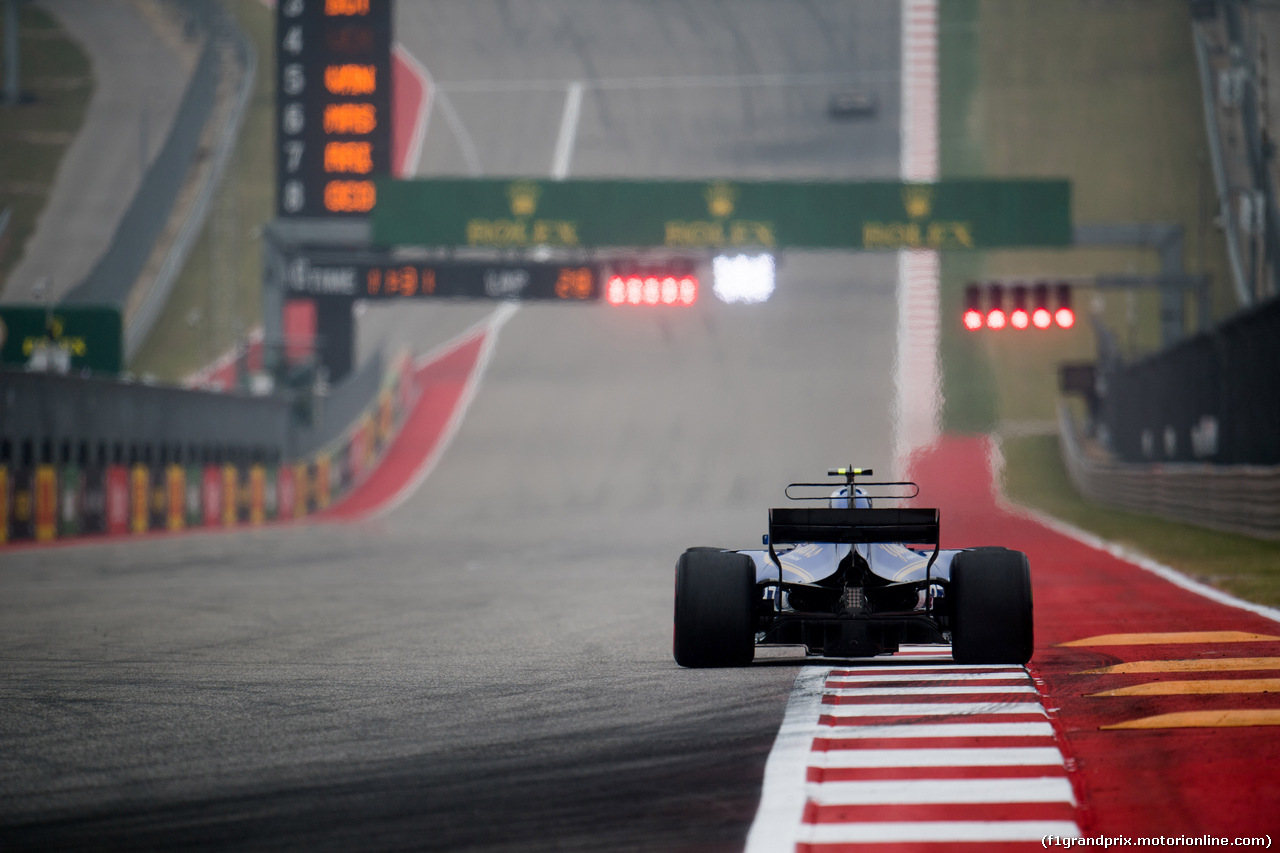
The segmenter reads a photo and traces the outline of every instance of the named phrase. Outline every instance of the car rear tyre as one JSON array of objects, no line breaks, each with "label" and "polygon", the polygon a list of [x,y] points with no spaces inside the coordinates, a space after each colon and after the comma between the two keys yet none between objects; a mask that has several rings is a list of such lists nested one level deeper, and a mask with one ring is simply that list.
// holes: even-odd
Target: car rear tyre
[{"label": "car rear tyre", "polygon": [[952,622],[952,655],[955,662],[969,664],[1024,664],[1030,660],[1033,650],[1033,612],[1029,562],[1024,553],[1007,549],[983,548],[958,553],[952,562],[950,592],[953,603]]},{"label": "car rear tyre", "polygon": [[744,666],[752,661],[754,654],[754,619],[755,573],[754,562],[744,554],[708,549],[690,549],[680,557],[676,566],[674,632],[673,650],[676,663],[686,667],[721,667]]}]

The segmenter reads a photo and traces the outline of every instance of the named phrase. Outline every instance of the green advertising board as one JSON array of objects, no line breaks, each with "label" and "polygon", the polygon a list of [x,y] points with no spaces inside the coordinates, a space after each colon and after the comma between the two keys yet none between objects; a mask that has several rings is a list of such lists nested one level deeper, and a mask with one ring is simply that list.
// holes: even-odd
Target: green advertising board
[{"label": "green advertising board", "polygon": [[487,246],[665,247],[674,249],[785,248],[888,250],[903,248],[959,249],[1066,246],[1071,243],[1070,182],[1063,180],[960,180],[921,184],[888,182],[667,181],[479,179],[428,179],[403,181],[379,180],[373,219],[373,241],[380,246]]},{"label": "green advertising board", "polygon": [[123,365],[123,337],[121,313],[118,308],[103,306],[67,306],[0,305],[0,364],[12,367],[28,366],[38,349],[64,348],[70,358],[70,371],[77,372],[88,370],[96,373],[119,374]]}]

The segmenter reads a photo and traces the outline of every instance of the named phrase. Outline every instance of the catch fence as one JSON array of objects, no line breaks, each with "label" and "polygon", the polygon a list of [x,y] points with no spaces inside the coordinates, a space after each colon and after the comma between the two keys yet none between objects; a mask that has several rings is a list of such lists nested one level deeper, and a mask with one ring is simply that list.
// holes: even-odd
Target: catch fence
[{"label": "catch fence", "polygon": [[1241,313],[1208,332],[1184,340],[1165,350],[1130,364],[1113,357],[1098,364],[1095,386],[1098,436],[1120,461],[1134,463],[1202,462],[1217,465],[1280,465],[1280,297]]}]

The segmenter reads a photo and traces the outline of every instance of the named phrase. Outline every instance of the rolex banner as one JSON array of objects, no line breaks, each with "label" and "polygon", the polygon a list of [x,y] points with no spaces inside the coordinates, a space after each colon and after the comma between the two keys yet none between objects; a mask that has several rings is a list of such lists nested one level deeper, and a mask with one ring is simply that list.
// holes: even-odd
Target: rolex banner
[{"label": "rolex banner", "polygon": [[903,248],[960,249],[1069,245],[1072,237],[1069,182],[1064,180],[962,180],[923,184],[891,182],[645,181],[607,180],[425,179],[408,181],[384,180],[378,184],[379,203],[373,214],[373,239],[379,246],[576,247],[663,247],[673,249],[741,249],[774,250],[781,248],[888,250]]}]

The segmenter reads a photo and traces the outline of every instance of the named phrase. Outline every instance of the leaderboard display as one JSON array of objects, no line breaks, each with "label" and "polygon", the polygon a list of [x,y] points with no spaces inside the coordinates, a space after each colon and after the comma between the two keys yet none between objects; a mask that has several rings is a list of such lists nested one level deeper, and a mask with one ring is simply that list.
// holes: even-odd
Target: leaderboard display
[{"label": "leaderboard display", "polygon": [[445,298],[591,301],[600,298],[600,268],[593,264],[516,263],[465,263],[461,262],[421,263],[314,263],[306,258],[295,258],[288,267],[286,279],[291,298],[309,297],[384,300]]},{"label": "leaderboard display", "polygon": [[278,0],[276,5],[277,71],[277,214],[282,218],[368,216],[377,201],[374,179],[391,173],[391,0]]}]

